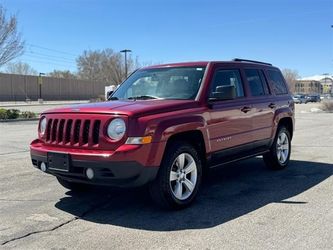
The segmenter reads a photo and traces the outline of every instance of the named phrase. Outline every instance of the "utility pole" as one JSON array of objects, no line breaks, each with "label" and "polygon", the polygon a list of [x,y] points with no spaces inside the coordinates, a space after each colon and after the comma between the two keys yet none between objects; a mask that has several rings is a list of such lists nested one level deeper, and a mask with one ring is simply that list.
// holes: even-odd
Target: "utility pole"
[{"label": "utility pole", "polygon": [[125,59],[125,80],[127,78],[128,74],[127,58],[127,53],[133,52],[129,49],[125,49],[120,51],[122,53],[124,53]]},{"label": "utility pole", "polygon": [[38,101],[39,103],[43,103],[42,94],[42,76],[46,74],[44,73],[39,73],[38,79],[39,91],[39,97]]}]

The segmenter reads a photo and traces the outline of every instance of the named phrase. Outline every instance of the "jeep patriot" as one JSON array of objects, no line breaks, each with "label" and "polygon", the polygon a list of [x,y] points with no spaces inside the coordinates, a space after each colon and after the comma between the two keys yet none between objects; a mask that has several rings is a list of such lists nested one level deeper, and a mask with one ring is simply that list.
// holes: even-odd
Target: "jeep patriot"
[{"label": "jeep patriot", "polygon": [[51,109],[41,114],[38,129],[38,138],[30,144],[32,165],[44,172],[55,176],[61,185],[74,191],[82,191],[92,185],[106,185],[120,187],[135,187],[147,184],[153,201],[165,208],[177,209],[186,207],[194,200],[200,187],[204,171],[216,167],[239,160],[260,155],[268,167],[274,169],[284,169],[288,164],[291,151],[291,143],[294,127],[294,103],[285,81],[279,69],[267,63],[241,59],[235,59],[231,61],[221,61],[180,63],[145,67],[134,72],[112,93],[107,102],[77,105],[63,108]]}]

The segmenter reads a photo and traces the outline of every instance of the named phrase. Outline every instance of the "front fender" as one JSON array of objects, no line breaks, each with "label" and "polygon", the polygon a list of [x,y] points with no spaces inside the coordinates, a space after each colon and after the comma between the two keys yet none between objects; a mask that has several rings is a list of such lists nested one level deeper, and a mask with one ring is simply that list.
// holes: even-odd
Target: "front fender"
[{"label": "front fender", "polygon": [[152,134],[152,129],[150,128],[154,128],[153,139],[153,143],[155,143],[156,147],[152,147],[152,151],[151,155],[155,155],[154,160],[151,164],[157,166],[155,165],[160,165],[163,157],[164,151],[165,151],[168,139],[172,136],[180,133],[192,131],[199,131],[202,133],[204,140],[206,149],[210,146],[206,143],[209,142],[208,135],[206,128],[206,123],[203,117],[199,116],[189,116],[187,117],[175,117],[162,120],[147,127],[146,134]]},{"label": "front fender", "polygon": [[160,122],[158,126],[157,127],[154,139],[158,141],[166,141],[173,135],[184,132],[196,130],[203,132],[204,129],[206,124],[202,117],[197,116],[194,116],[190,117],[184,117],[180,119],[174,118],[176,119],[171,119]]}]

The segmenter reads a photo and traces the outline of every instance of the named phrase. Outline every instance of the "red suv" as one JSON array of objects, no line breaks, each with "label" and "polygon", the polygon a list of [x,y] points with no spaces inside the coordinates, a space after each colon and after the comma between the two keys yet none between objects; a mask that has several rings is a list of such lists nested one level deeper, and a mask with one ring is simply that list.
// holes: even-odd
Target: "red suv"
[{"label": "red suv", "polygon": [[147,67],[136,71],[111,95],[109,101],[101,103],[87,104],[49,110],[41,114],[38,130],[39,137],[31,143],[31,156],[33,165],[42,171],[56,176],[60,184],[69,189],[78,191],[93,185],[108,185],[120,187],[130,187],[148,184],[152,198],[159,205],[169,208],[181,208],[190,204],[198,193],[204,170],[247,158],[262,155],[267,166],[274,169],[281,169],[287,166],[290,156],[294,124],[294,103],[280,70],[267,63],[241,59],[234,59],[233,61],[180,63]]}]

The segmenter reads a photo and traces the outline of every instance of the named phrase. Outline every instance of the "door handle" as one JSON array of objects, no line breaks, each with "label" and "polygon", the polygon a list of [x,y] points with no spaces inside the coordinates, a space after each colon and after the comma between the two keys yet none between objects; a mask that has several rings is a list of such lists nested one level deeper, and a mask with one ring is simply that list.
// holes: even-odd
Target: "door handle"
[{"label": "door handle", "polygon": [[251,107],[246,106],[242,108],[241,107],[241,111],[245,113],[249,112],[251,109]]},{"label": "door handle", "polygon": [[274,109],[276,106],[276,104],[274,103],[270,103],[268,106],[269,108]]}]

